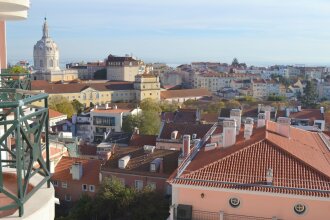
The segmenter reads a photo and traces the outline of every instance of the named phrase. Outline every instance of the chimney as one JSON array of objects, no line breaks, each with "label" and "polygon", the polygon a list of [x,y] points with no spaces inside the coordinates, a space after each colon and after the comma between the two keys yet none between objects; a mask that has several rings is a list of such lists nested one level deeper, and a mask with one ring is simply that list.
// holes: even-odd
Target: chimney
[{"label": "chimney", "polygon": [[95,105],[95,109],[98,109],[98,105]]},{"label": "chimney", "polygon": [[117,109],[118,108],[116,104],[115,106],[114,104],[113,109]]},{"label": "chimney", "polygon": [[253,131],[253,128],[254,122],[253,118],[247,117],[249,118],[246,118],[244,126],[244,136],[245,140],[249,140],[252,135]]},{"label": "chimney", "polygon": [[262,104],[258,104],[258,113],[260,113],[262,106]]},{"label": "chimney", "polygon": [[290,110],[291,109],[287,108],[284,110],[286,111],[285,116],[288,117],[290,116]]},{"label": "chimney", "polygon": [[257,128],[264,127],[265,125],[265,113],[259,113],[258,115]]},{"label": "chimney", "polygon": [[266,173],[266,181],[267,185],[272,185],[273,183],[273,168],[272,170],[271,168],[267,170]]},{"label": "chimney", "polygon": [[301,106],[297,106],[298,113],[299,112],[301,112]]},{"label": "chimney", "polygon": [[70,173],[72,174],[72,179],[75,180],[80,180],[83,174],[83,170],[82,163],[80,162],[74,162],[71,167]]},{"label": "chimney", "polygon": [[236,120],[234,119],[225,119],[223,122],[223,148],[225,148],[234,145],[236,142],[236,126],[237,128]]},{"label": "chimney", "polygon": [[190,135],[183,135],[183,150],[182,148],[183,156],[185,157],[190,154]]},{"label": "chimney", "polygon": [[106,102],[105,107],[106,110],[109,109],[109,104],[107,103]]},{"label": "chimney", "polygon": [[196,122],[200,122],[201,118],[201,114],[199,109],[197,109],[196,112]]},{"label": "chimney", "polygon": [[291,119],[286,117],[279,117],[277,120],[277,133],[283,136],[290,138],[290,131]]},{"label": "chimney", "polygon": [[177,132],[176,130],[172,132],[171,135],[171,139],[174,140],[177,138],[178,130]]},{"label": "chimney", "polygon": [[125,156],[119,159],[118,162],[118,168],[123,169],[125,169],[131,157],[132,156],[128,155],[126,156]]},{"label": "chimney", "polygon": [[55,164],[54,160],[51,160],[50,163],[50,173],[53,174],[55,173]]},{"label": "chimney", "polygon": [[139,128],[137,127],[134,128],[134,133],[138,135],[139,135]]},{"label": "chimney", "polygon": [[235,119],[236,121],[236,135],[240,134],[239,133],[239,132],[241,125],[241,112],[243,112],[239,109],[232,109],[230,112],[230,119]]},{"label": "chimney", "polygon": [[324,114],[324,107],[320,107],[320,110],[321,114]]},{"label": "chimney", "polygon": [[265,106],[264,110],[265,112],[265,120],[270,120],[271,119],[270,115],[271,117],[271,106]]}]

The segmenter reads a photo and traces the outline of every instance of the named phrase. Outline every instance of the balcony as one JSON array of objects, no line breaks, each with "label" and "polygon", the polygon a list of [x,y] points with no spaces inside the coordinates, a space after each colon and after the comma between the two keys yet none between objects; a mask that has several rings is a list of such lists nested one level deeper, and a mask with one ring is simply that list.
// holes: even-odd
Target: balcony
[{"label": "balcony", "polygon": [[1,73],[0,76],[0,87],[3,88],[21,89],[24,90],[31,90],[31,75],[28,73],[21,73],[17,74],[7,73]]},{"label": "balcony", "polygon": [[[33,207],[25,205],[31,203],[31,199],[36,203],[36,195],[40,195],[41,189],[44,189],[43,195],[49,195],[46,199],[46,204],[49,200],[54,206],[53,189],[50,183],[49,163],[48,116],[48,94],[41,94],[21,89],[9,88],[11,84],[2,79],[0,83],[6,83],[7,88],[0,88],[0,198],[0,217],[4,217],[17,212],[20,217],[24,215],[24,208],[28,207],[25,212],[31,214]],[[46,134],[46,158],[42,158],[42,152],[41,135],[44,130]],[[42,107],[36,107],[34,112],[30,111],[30,105],[38,101],[45,103]],[[48,206],[48,212],[50,211]]]},{"label": "balcony", "polygon": [[30,1],[28,0],[0,0],[0,20],[17,20],[26,19],[27,17],[27,10],[29,9],[30,5]]}]

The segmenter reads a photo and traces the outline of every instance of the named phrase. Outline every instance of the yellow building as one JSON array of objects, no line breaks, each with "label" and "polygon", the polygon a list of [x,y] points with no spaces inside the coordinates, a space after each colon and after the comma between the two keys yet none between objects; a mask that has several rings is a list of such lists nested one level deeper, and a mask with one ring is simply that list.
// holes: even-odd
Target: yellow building
[{"label": "yellow building", "polygon": [[136,99],[137,101],[141,101],[144,99],[149,98],[157,100],[160,100],[160,86],[159,77],[151,74],[140,74],[142,75],[137,75],[135,78],[134,88],[136,91]]},{"label": "yellow building", "polygon": [[146,98],[150,98],[160,100],[160,95],[159,80],[157,76],[143,74],[139,77],[136,77],[136,82],[126,82],[104,81],[83,81],[85,82],[73,81],[70,83],[53,83],[43,80],[38,80],[32,81],[32,90],[48,93],[50,98],[60,95],[66,98],[70,101],[76,100],[88,107],[89,107],[91,103],[96,104],[103,104],[115,102],[129,102],[140,101]]}]

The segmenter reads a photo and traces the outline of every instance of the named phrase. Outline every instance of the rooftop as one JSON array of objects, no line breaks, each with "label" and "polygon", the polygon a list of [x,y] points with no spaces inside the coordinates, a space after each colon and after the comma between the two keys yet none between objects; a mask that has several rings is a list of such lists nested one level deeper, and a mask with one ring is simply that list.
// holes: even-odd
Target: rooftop
[{"label": "rooftop", "polygon": [[187,134],[192,135],[192,134],[196,134],[198,136],[195,138],[201,138],[211,129],[212,125],[213,124],[205,124],[185,123],[175,123],[171,122],[169,123],[165,123],[161,132],[159,136],[160,139],[171,139],[171,133],[174,131],[178,131],[177,138],[175,139],[180,139],[183,135]]},{"label": "rooftop", "polygon": [[[281,135],[277,133],[277,123],[268,121],[266,127],[254,129],[253,134],[250,140],[245,140],[242,132],[238,135],[236,144],[231,147],[206,151],[202,148],[197,155],[191,162],[181,176],[173,179],[172,183],[179,184],[192,185],[255,191],[313,196],[326,197],[330,197],[330,153],[325,141],[329,143],[329,137],[323,134],[315,132],[310,132],[296,128],[290,126],[290,138]],[[267,185],[266,180],[266,173],[268,169],[273,169],[273,181],[271,185]]]},{"label": "rooftop", "polygon": [[[63,156],[60,161],[57,165],[55,169],[55,173],[53,174],[52,179],[55,180],[70,182],[75,182],[79,181],[85,184],[99,185],[99,176],[101,164],[101,161],[97,160],[93,160],[76,158],[71,157]],[[83,169],[83,174],[81,179],[79,180],[73,180],[72,177],[72,173],[71,175],[70,170],[71,166],[76,162],[78,162],[82,163]]]},{"label": "rooftop", "polygon": [[[177,167],[178,157],[180,153],[179,151],[166,150],[160,149],[155,149],[153,153],[147,152],[144,151],[143,147],[115,147],[115,152],[102,168],[102,171],[118,172],[123,173],[128,173],[141,174],[149,176],[169,177],[174,171]],[[157,158],[163,158],[163,172],[150,172],[150,163]],[[123,157],[128,155],[132,156],[125,168],[126,169],[122,169],[118,168],[118,160]]]}]

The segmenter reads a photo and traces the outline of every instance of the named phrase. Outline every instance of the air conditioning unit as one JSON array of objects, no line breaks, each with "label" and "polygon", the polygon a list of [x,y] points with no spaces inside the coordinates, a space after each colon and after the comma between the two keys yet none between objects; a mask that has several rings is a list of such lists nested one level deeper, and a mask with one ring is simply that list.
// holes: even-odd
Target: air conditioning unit
[{"label": "air conditioning unit", "polygon": [[177,206],[176,217],[177,215],[177,220],[192,220],[192,206],[190,205],[184,205],[180,204]]}]

